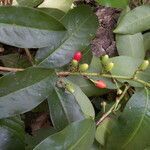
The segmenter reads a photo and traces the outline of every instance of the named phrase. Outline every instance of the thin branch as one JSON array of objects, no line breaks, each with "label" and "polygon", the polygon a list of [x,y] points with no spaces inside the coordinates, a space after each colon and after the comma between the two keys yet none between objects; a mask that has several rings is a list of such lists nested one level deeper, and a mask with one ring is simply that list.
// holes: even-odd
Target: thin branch
[{"label": "thin branch", "polygon": [[131,86],[126,86],[122,94],[121,94],[119,98],[118,97],[114,105],[110,108],[108,112],[107,112],[97,121],[96,125],[98,125],[108,116],[114,111],[115,111],[115,110],[118,106],[118,105],[125,95],[127,91],[130,87]]},{"label": "thin branch", "polygon": [[26,48],[24,49],[28,58],[28,59],[33,66],[34,64],[34,62],[31,54],[29,50],[29,49]]},{"label": "thin branch", "polygon": [[23,71],[25,69],[19,68],[14,68],[4,67],[0,66],[0,71],[9,72],[14,72]]}]

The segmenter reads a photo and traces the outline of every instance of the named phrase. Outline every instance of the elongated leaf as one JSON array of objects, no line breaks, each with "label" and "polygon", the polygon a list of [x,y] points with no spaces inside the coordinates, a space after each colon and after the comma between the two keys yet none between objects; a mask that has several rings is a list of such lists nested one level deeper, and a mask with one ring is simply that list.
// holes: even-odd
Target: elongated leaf
[{"label": "elongated leaf", "polygon": [[38,105],[46,98],[47,98],[56,79],[54,71],[46,69],[40,68],[36,68],[32,67],[25,70],[25,71],[9,74],[0,78],[0,118],[3,118],[16,115],[21,114],[28,111],[32,109]]},{"label": "elongated leaf", "polygon": [[[145,56],[144,46],[143,41],[143,37],[141,33],[137,33],[133,35],[125,35],[117,34],[116,37],[116,42],[117,50],[119,54],[120,55],[131,56],[137,58],[141,58],[142,60]],[[118,20],[117,24],[119,24],[122,19],[130,10],[130,8],[129,7],[125,7],[127,8],[123,10]]]},{"label": "elongated leaf", "polygon": [[33,149],[36,150],[44,150],[42,149],[49,150],[49,149],[56,150],[78,150],[78,149],[82,150],[86,150],[90,149],[91,146],[94,140],[94,136],[95,126],[93,120],[88,119],[81,121],[72,123],[63,130],[51,136],[50,136],[44,140],[38,145]]},{"label": "elongated leaf", "polygon": [[146,32],[148,33],[143,34],[144,45],[145,51],[150,50],[150,32]]},{"label": "elongated leaf", "polygon": [[120,0],[122,1],[118,0],[96,0],[99,4],[107,7],[121,8],[124,8],[128,5],[129,1],[130,0]]},{"label": "elongated leaf", "polygon": [[114,31],[115,33],[128,34],[133,34],[144,31],[150,29],[150,6],[148,5],[145,5],[137,7],[126,14],[121,20],[119,24],[115,30]]},{"label": "elongated leaf", "polygon": [[10,45],[23,48],[38,48],[45,47],[53,43],[62,39],[65,33],[65,27],[59,22],[52,17],[42,12],[35,9],[24,7],[18,7],[12,6],[10,7],[0,7],[0,42]]},{"label": "elongated leaf", "polygon": [[82,91],[77,85],[66,79],[64,79],[64,80],[66,84],[68,83],[73,86],[74,92],[72,94],[75,98],[79,105],[82,111],[85,116],[86,117],[95,118],[95,112],[93,107],[92,104],[89,99]]},{"label": "elongated leaf", "polygon": [[[116,123],[117,123],[117,126],[115,126],[112,128],[110,136],[108,138],[106,146],[106,149],[110,150],[111,149],[132,149],[132,148],[141,150],[149,146],[150,132],[150,125],[149,127],[150,121],[150,102],[148,90],[146,90],[146,91],[142,89],[143,90],[137,90],[128,103],[123,113],[118,119]],[[106,127],[109,128],[109,127],[110,126]]]},{"label": "elongated leaf", "polygon": [[52,92],[51,92],[49,97],[48,100],[49,107],[51,119],[55,128],[59,130],[61,130],[65,127],[72,122],[84,119],[83,113],[82,112],[75,98],[72,94],[68,92],[68,93],[63,90],[63,89],[55,87]]},{"label": "elongated leaf", "polygon": [[45,13],[52,17],[53,17],[58,20],[59,20],[66,14],[64,12],[58,9],[54,8],[46,8],[42,7],[44,8],[38,8],[38,10],[40,10]]},{"label": "elongated leaf", "polygon": [[141,33],[136,33],[138,34],[130,35],[121,35],[117,34],[116,37],[117,50],[120,56],[121,55],[130,56],[132,57],[139,58],[143,59],[145,57],[145,53],[143,41],[143,37]]},{"label": "elongated leaf", "polygon": [[17,0],[18,4],[21,6],[32,7],[36,7],[41,4],[44,0]]},{"label": "elongated leaf", "polygon": [[23,123],[20,118],[16,117],[14,118],[4,119],[0,120],[0,149],[3,150],[7,150],[12,149],[10,150],[24,149],[25,145],[24,140],[24,127]]},{"label": "elongated leaf", "polygon": [[39,7],[47,7],[56,8],[61,10],[65,12],[67,12],[70,8],[74,0],[54,0],[56,1],[52,0],[44,0],[44,4],[43,2]]},{"label": "elongated leaf", "polygon": [[74,53],[78,50],[82,51],[83,49],[89,45],[90,40],[94,35],[98,26],[98,22],[96,17],[93,13],[89,7],[85,6],[80,6],[76,8],[73,8],[75,9],[69,11],[62,19],[61,21],[68,30],[68,32],[65,37],[61,42],[57,41],[56,41],[49,47],[42,49],[39,50],[36,55],[36,58],[40,66],[43,66],[49,68],[60,67],[68,63],[69,63],[72,58]]}]

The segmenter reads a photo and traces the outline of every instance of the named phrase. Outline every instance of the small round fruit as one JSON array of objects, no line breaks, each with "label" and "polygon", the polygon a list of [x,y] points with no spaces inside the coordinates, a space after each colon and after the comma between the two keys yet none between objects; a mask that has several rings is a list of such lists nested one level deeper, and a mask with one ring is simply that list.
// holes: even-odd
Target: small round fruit
[{"label": "small round fruit", "polygon": [[114,66],[114,63],[111,62],[105,66],[105,70],[108,72],[112,70]]},{"label": "small round fruit", "polygon": [[84,63],[85,64],[81,64],[79,67],[79,71],[84,72],[88,70],[89,66],[88,64]]},{"label": "small round fruit", "polygon": [[138,68],[143,71],[147,69],[149,65],[149,61],[148,60],[144,60],[140,67]]},{"label": "small round fruit", "polygon": [[95,82],[95,86],[102,89],[107,87],[106,83],[104,81],[100,80],[99,80]]},{"label": "small round fruit", "polygon": [[75,53],[73,57],[73,59],[79,62],[80,61],[82,57],[82,53],[79,51]]},{"label": "small round fruit", "polygon": [[73,59],[71,63],[73,67],[77,67],[78,65],[78,61]]},{"label": "small round fruit", "polygon": [[102,55],[102,62],[104,65],[108,62],[109,58],[109,56],[108,55],[104,55],[103,57]]}]

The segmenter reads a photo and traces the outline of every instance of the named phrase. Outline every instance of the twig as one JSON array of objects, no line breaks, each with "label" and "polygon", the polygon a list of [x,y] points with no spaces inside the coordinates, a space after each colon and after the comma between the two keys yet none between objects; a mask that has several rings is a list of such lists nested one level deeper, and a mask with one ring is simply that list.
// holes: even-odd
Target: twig
[{"label": "twig", "polygon": [[[61,77],[61,76],[65,77],[64,76],[72,75],[76,75],[89,76],[94,76],[101,77],[112,78],[119,79],[130,80],[135,81],[139,83],[144,85],[145,86],[150,88],[150,83],[144,81],[140,79],[135,79],[137,78],[133,79],[132,77],[121,76],[115,75],[104,74],[96,73],[84,72],[86,73],[76,72],[57,72],[56,74]],[[15,68],[1,67],[0,70],[1,71],[16,72],[25,70],[22,68]]]},{"label": "twig", "polygon": [[33,66],[34,64],[34,62],[31,54],[29,50],[29,49],[26,48],[24,49],[28,58],[28,59]]},{"label": "twig", "polygon": [[13,72],[23,71],[25,69],[19,68],[14,68],[4,67],[0,66],[0,71]]},{"label": "twig", "polygon": [[118,106],[118,105],[125,95],[127,91],[130,87],[129,85],[127,86],[126,86],[123,92],[120,96],[121,97],[117,98],[117,100],[114,105],[110,108],[108,112],[107,112],[97,121],[96,125],[98,125],[109,115],[114,111],[115,111],[115,110]]}]

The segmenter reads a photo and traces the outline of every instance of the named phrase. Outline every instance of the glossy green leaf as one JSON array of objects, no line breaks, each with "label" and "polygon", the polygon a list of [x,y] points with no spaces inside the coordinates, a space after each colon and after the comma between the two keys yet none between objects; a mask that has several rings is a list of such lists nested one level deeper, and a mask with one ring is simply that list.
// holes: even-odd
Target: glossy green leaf
[{"label": "glossy green leaf", "polygon": [[36,55],[36,58],[40,66],[43,66],[49,68],[60,67],[65,65],[69,63],[71,60],[74,54],[77,50],[81,51],[85,50],[83,49],[88,46],[90,41],[94,35],[98,26],[98,23],[97,18],[90,8],[87,6],[80,6],[71,10],[63,17],[61,21],[68,30],[68,32],[65,37],[61,42],[57,41],[54,42],[51,46],[46,48],[40,49],[39,50]]},{"label": "glossy green leaf", "polygon": [[66,79],[64,79],[64,80],[66,84],[68,83],[73,86],[74,92],[72,94],[75,98],[81,109],[85,117],[95,118],[95,112],[92,104],[88,97],[84,94],[80,88],[80,87],[75,84],[77,82],[74,82],[74,83]]},{"label": "glossy green leaf", "polygon": [[51,90],[54,85],[56,80],[56,76],[53,70],[47,70],[49,69],[31,67],[22,72],[12,73],[4,76],[0,78],[0,118],[4,118],[15,115],[24,113],[32,109],[38,105],[45,99],[46,99],[51,91]]},{"label": "glossy green leaf", "polygon": [[49,99],[48,97],[48,102],[50,113],[51,119],[54,126],[57,130],[61,130],[62,129],[72,122],[84,119],[83,113],[82,112],[75,98],[71,93],[66,91],[62,88],[63,89],[55,87],[50,94]]},{"label": "glossy green leaf", "polygon": [[19,53],[16,53],[12,54],[4,55],[0,56],[0,61],[2,61],[3,65],[7,67],[22,68],[26,68],[31,66],[31,64],[27,58],[28,57],[26,57],[22,55],[17,54]]},{"label": "glossy green leaf", "polygon": [[99,4],[107,7],[121,8],[124,8],[128,5],[129,1],[130,0],[120,0],[122,1],[118,0],[96,0]]},{"label": "glossy green leaf", "polygon": [[37,9],[47,14],[52,17],[53,17],[57,20],[59,20],[66,14],[64,12],[58,9],[54,8],[46,8],[42,7],[44,8],[39,8]]},{"label": "glossy green leaf", "polygon": [[84,119],[86,120],[75,122],[73,123],[68,126],[63,130],[51,136],[50,136],[44,140],[38,145],[32,150],[44,150],[42,149],[49,150],[49,149],[56,150],[87,150],[91,147],[94,140],[95,126],[93,120],[89,119]]},{"label": "glossy green leaf", "polygon": [[144,45],[145,51],[150,50],[150,32],[145,33],[143,35]]},{"label": "glossy green leaf", "polygon": [[[116,123],[118,124],[112,128],[111,133],[107,139],[106,148],[107,150],[118,149],[133,149],[141,150],[149,146],[150,132],[150,125],[149,127],[150,121],[150,102],[148,90],[144,90],[139,89],[141,90],[136,90],[135,94],[131,97],[130,101],[128,102],[126,107],[123,113],[118,119]],[[110,126],[106,127],[109,128],[109,127]]]},{"label": "glossy green leaf", "polygon": [[61,40],[64,36],[66,32],[64,31],[66,30],[64,26],[58,21],[52,17],[36,9],[25,7],[17,7],[13,6],[9,7],[5,7],[0,7],[0,34],[4,36],[0,36],[0,42],[10,45],[23,48],[40,48],[45,47],[55,42]]},{"label": "glossy green leaf", "polygon": [[119,24],[115,30],[114,31],[115,33],[126,34],[133,34],[144,31],[150,29],[150,5],[143,5],[138,7],[137,7],[126,14],[121,20]]},{"label": "glossy green leaf", "polygon": [[120,56],[121,55],[130,56],[132,57],[139,58],[143,59],[145,57],[145,53],[143,41],[143,37],[141,33],[136,33],[138,34],[130,35],[125,35],[117,34],[116,36],[116,40],[117,50]]},{"label": "glossy green leaf", "polygon": [[16,0],[20,7],[21,6],[32,7],[36,7],[41,4],[44,0]]},{"label": "glossy green leaf", "polygon": [[0,150],[17,150],[24,149],[25,145],[24,140],[24,127],[23,123],[19,117],[16,117],[12,118],[4,119],[0,120]]},{"label": "glossy green leaf", "polygon": [[[143,41],[143,37],[141,33],[137,33],[133,35],[128,34],[126,35],[116,34],[116,42],[117,50],[119,54],[120,55],[131,56],[137,58],[141,58],[142,60],[145,56],[144,46]],[[119,24],[122,19],[130,10],[129,6],[128,8],[127,6],[126,9],[124,9],[120,15],[119,19],[118,20],[117,24]]]},{"label": "glossy green leaf", "polygon": [[69,10],[74,0],[54,0],[56,1],[52,0],[44,0],[44,2],[38,7],[47,7],[56,8],[61,10],[65,12]]}]

